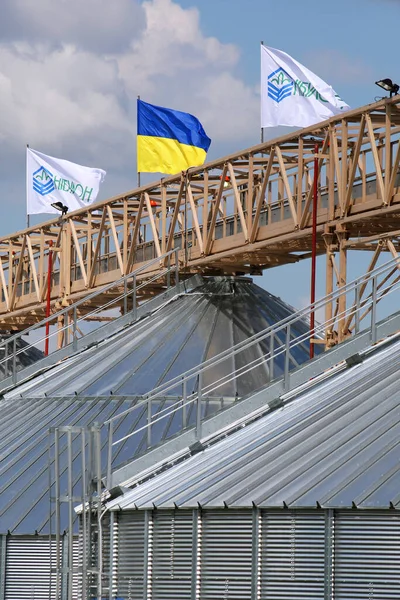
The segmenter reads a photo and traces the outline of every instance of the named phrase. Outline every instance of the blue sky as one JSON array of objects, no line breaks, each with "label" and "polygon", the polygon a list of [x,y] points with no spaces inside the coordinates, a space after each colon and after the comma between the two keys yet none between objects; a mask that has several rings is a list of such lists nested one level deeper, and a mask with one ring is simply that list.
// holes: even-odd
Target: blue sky
[{"label": "blue sky", "polygon": [[[0,221],[0,236],[25,227],[25,144],[45,153],[106,170],[107,174],[99,199],[134,189],[136,182],[136,98],[138,94],[146,101],[190,112],[199,117],[212,141],[209,158],[214,159],[253,145],[259,142],[259,100],[260,42],[284,50],[328,82],[352,108],[372,102],[382,93],[374,83],[378,78],[389,77],[400,82],[396,28],[400,18],[400,0],[338,0],[329,3],[320,1],[218,0],[72,0],[68,2],[12,0],[2,0],[2,15],[0,23],[0,189],[3,209]],[[256,281],[296,305],[307,304],[309,295],[309,264],[302,264],[271,270]],[[288,131],[284,128],[264,132],[267,139]],[[362,259],[354,256],[354,272],[358,270]],[[32,218],[33,223],[48,219],[44,216]],[[320,274],[318,292],[323,294]]]},{"label": "blue sky", "polygon": [[398,65],[398,43],[394,25],[400,19],[400,0],[338,0],[329,3],[316,0],[288,1],[250,0],[246,4],[239,0],[201,0],[197,2],[190,0],[177,0],[181,6],[187,8],[196,6],[200,13],[200,23],[205,33],[216,37],[225,43],[233,43],[240,48],[240,61],[237,67],[241,77],[249,83],[257,84],[259,77],[259,44],[262,39],[266,45],[284,50],[326,80],[354,107],[372,102],[380,92],[373,82],[380,77],[400,77]]},{"label": "blue sky", "polygon": [[[311,0],[276,2],[261,0],[250,0],[247,10],[242,2],[235,0],[203,0],[195,4],[192,0],[178,0],[181,6],[187,8],[197,6],[200,10],[200,24],[206,33],[218,37],[222,42],[238,44],[240,51],[240,58],[236,68],[241,77],[250,84],[257,85],[259,78],[259,45],[262,40],[267,45],[284,50],[332,85],[342,98],[353,108],[373,102],[383,92],[374,84],[377,79],[388,77],[400,83],[397,42],[391,24],[400,21],[400,0],[339,0],[330,3]],[[310,262],[300,263],[266,271],[261,279],[263,287],[298,306],[309,304],[309,278]],[[366,253],[349,253],[349,280],[358,276],[366,267],[369,257]],[[324,283],[325,257],[319,257],[317,264],[317,297],[325,296]],[[284,127],[265,132],[265,140],[291,130]],[[389,260],[389,256],[384,255],[383,261]]]}]

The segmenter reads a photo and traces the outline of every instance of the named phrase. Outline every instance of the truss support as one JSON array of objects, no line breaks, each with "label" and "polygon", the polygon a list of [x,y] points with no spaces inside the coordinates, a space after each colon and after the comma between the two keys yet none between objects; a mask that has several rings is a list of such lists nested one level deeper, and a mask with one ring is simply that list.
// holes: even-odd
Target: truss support
[{"label": "truss support", "polygon": [[[327,232],[337,232],[339,285],[346,283],[348,249],[374,250],[374,242],[400,229],[400,98],[396,96],[342,114],[329,120],[236,153],[115,197],[0,239],[0,326],[2,330],[22,329],[44,318],[46,282],[44,260],[49,242],[53,241],[54,275],[51,282],[51,305],[64,300],[73,302],[140,268],[142,280],[153,280],[152,295],[163,289],[163,283],[157,277],[164,265],[159,262],[150,266],[151,261],[174,249],[179,250],[178,265],[185,277],[197,272],[214,275],[261,271],[309,257],[312,246],[312,212],[313,182],[318,181],[318,199],[316,253],[321,256],[328,250],[323,236]],[[331,259],[327,264],[327,280],[335,273],[335,262]],[[342,323],[342,331],[337,332],[340,340],[347,336],[346,325]],[[316,162],[314,149],[317,142],[320,149]]]}]

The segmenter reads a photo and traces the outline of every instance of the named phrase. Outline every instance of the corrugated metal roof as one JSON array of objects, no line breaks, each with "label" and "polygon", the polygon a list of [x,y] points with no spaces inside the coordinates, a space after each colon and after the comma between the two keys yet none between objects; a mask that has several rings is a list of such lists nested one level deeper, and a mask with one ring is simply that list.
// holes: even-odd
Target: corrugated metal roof
[{"label": "corrugated metal roof", "polygon": [[[294,309],[256,285],[248,278],[215,277],[204,279],[202,285],[168,303],[148,317],[120,332],[94,348],[88,350],[9,392],[6,397],[10,398],[15,396],[36,397],[40,396],[61,397],[72,395],[93,396],[110,395],[135,396],[145,394],[154,388],[294,313]],[[269,366],[264,363],[249,373],[216,389],[215,395],[229,397],[244,396],[261,387],[269,380]],[[270,350],[264,341],[208,370],[203,381],[204,386],[249,363]],[[309,360],[308,341],[291,349],[291,367]],[[292,339],[309,330],[306,322],[298,321],[291,329]],[[281,353],[274,361],[274,374],[278,378],[284,369],[284,357]],[[277,347],[284,342],[283,331],[277,334],[275,342]],[[194,378],[193,385],[188,384],[188,389],[196,390],[197,382]],[[183,391],[179,389],[169,392],[178,394]]]},{"label": "corrugated metal roof", "polygon": [[126,509],[136,508],[203,507],[276,507],[303,508],[320,506],[332,508],[355,507],[364,508],[400,508],[400,377],[400,341],[388,347],[382,347],[362,363],[339,373],[321,383],[312,384],[309,390],[301,393],[282,408],[263,417],[196,455],[158,475],[110,503],[110,507]]},{"label": "corrugated metal roof", "polygon": [[[49,500],[49,460],[48,445],[50,440],[50,455],[54,461],[54,434],[49,438],[49,428],[67,425],[85,427],[96,423],[101,423],[135,405],[140,398],[113,397],[103,398],[75,398],[68,397],[56,399],[47,398],[0,400],[0,533],[12,532],[17,533],[48,533],[50,509]],[[114,467],[118,466],[145,450],[147,445],[146,432],[129,438],[123,443],[114,456]],[[137,409],[133,418],[131,413],[122,418],[118,425],[118,431],[122,436],[145,424],[147,415],[147,405]],[[179,416],[152,429],[153,445],[177,433],[182,427]],[[61,440],[59,457],[61,494],[67,494],[66,470],[67,462],[66,438]],[[73,462],[74,493],[79,497],[81,480],[81,464],[79,459]],[[203,403],[203,414],[208,415],[221,408],[221,400],[212,399]],[[166,408],[174,400],[170,398],[153,401],[153,413]],[[107,430],[103,427],[101,431],[102,461],[105,466]],[[193,425],[195,421],[195,410],[191,409],[188,413],[188,423]],[[66,512],[62,514],[62,526],[67,527],[68,517]]]},{"label": "corrugated metal roof", "polygon": [[[198,288],[171,301],[148,317],[99,344],[37,376],[27,383],[16,387],[0,401],[1,420],[0,431],[0,532],[11,531],[22,533],[47,531],[49,520],[48,459],[49,428],[71,425],[83,427],[103,422],[136,404],[143,394],[162,382],[166,381],[292,313],[293,309],[245,278],[208,278]],[[218,391],[218,399],[204,398],[202,404],[203,415],[210,415],[235,399],[236,392],[243,395],[261,387],[269,380],[265,365],[240,380],[240,387],[228,386]],[[147,449],[146,431],[125,440],[114,456],[114,467],[119,466]],[[154,424],[152,428],[152,446],[175,434],[182,429],[182,414],[175,413],[169,418]],[[122,436],[145,425],[148,407],[144,406],[118,420],[116,433]],[[173,389],[170,396],[152,401],[152,414],[175,402]],[[294,348],[293,363],[302,362],[308,359],[308,346]],[[60,484],[65,486],[66,450],[63,446],[60,455],[60,465],[64,475]],[[78,495],[80,476],[80,464],[78,459],[74,464],[74,478]],[[193,404],[186,415],[189,427],[195,423],[195,409]],[[259,348],[239,360],[251,361]],[[106,431],[103,427],[102,435],[103,452],[106,446]],[[306,323],[299,323],[299,331],[293,335],[307,330]],[[212,379],[222,375],[216,368],[211,374]],[[283,366],[277,361],[275,368],[278,376]],[[230,371],[241,365],[231,362]],[[53,439],[49,451],[54,454]]]}]

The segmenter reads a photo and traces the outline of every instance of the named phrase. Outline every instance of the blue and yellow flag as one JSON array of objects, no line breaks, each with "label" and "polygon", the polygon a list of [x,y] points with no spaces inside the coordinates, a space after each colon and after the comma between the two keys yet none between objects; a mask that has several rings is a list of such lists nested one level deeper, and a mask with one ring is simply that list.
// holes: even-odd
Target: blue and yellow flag
[{"label": "blue and yellow flag", "polygon": [[192,167],[201,165],[205,162],[206,154],[211,142],[198,119],[187,113],[157,106],[138,100],[137,111],[137,154],[138,172],[158,172],[168,174],[175,174]]}]

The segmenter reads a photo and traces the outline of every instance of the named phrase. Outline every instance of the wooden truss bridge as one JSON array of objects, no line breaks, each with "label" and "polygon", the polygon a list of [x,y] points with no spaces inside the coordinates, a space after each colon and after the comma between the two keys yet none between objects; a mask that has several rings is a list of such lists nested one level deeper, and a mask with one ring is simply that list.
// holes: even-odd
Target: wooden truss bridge
[{"label": "wooden truss bridge", "polygon": [[[317,175],[316,252],[326,255],[326,295],[347,283],[347,253],[353,249],[373,251],[368,271],[375,268],[380,252],[387,251],[397,258],[400,230],[400,97],[396,96],[346,113],[319,124],[236,153],[205,165],[142,187],[0,239],[0,328],[4,331],[22,330],[43,319],[46,313],[46,298],[48,294],[53,312],[128,274],[139,267],[143,267],[140,277],[144,280],[152,278],[152,283],[143,287],[147,296],[158,293],[165,284],[163,277],[154,277],[165,268],[164,259],[154,260],[177,248],[179,273],[185,277],[198,272],[209,275],[259,273],[265,269],[306,259],[311,256],[314,165],[318,166]],[[333,304],[326,307],[326,319],[345,312],[346,296],[342,295],[338,307]],[[99,294],[79,307],[82,314],[107,300],[106,295]],[[343,320],[335,334],[339,340],[348,334]],[[49,285],[47,262],[50,250],[53,257],[53,268]]]}]

